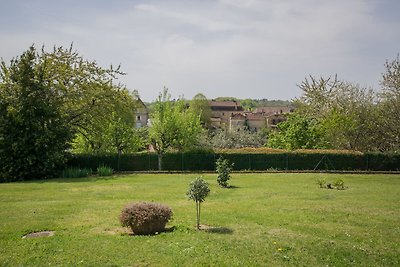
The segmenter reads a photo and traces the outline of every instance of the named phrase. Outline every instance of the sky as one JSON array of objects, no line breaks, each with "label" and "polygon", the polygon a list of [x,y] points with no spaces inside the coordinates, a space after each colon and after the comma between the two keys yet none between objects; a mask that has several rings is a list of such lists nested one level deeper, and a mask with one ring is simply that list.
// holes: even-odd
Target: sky
[{"label": "sky", "polygon": [[297,86],[308,76],[327,77],[337,75],[341,79],[379,90],[379,84],[386,60],[394,60],[400,51],[400,0],[205,0],[199,1],[179,0],[130,0],[68,0],[0,0],[0,57],[8,63],[12,58],[20,55],[33,44],[39,49],[43,44],[49,52],[54,46],[74,47],[84,58],[96,61],[101,67],[120,66],[126,74],[118,80],[131,90],[137,90],[144,101],[154,101],[165,85],[174,99],[181,96],[188,99],[201,92],[209,99],[224,96],[243,98],[290,100],[300,96],[302,92]]}]

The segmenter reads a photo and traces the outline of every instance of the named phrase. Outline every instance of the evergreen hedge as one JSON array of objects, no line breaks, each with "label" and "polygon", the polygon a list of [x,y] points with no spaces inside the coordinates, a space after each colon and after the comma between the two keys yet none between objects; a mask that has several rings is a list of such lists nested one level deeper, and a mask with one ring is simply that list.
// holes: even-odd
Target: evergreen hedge
[{"label": "evergreen hedge", "polygon": [[[333,170],[396,171],[400,171],[400,154],[374,153],[360,154],[362,153],[330,153],[294,152],[272,153],[261,154],[259,153],[223,153],[201,152],[195,152],[173,153],[166,153],[163,157],[163,171],[215,171],[215,160],[221,155],[234,164],[234,170],[253,170],[257,171],[268,170]],[[104,165],[109,166],[117,171],[155,171],[158,167],[158,159],[156,153],[137,153],[120,155],[119,164],[117,155],[111,154],[106,155],[78,154],[72,155],[68,162],[68,167],[90,168],[94,170],[99,166]]]}]

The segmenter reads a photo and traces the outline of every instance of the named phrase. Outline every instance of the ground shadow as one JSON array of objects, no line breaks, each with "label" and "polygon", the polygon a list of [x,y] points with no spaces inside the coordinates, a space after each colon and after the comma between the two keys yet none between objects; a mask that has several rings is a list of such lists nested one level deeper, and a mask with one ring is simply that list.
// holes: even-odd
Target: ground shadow
[{"label": "ground shadow", "polygon": [[[127,174],[114,174],[111,176],[100,176],[94,175],[86,177],[69,178],[65,178],[59,177],[46,179],[36,180],[16,181],[16,183],[34,183],[38,184],[45,183],[88,183],[98,181],[114,180],[122,176],[126,176]],[[129,174],[131,176],[137,176],[137,174],[131,173],[133,174]]]},{"label": "ground shadow", "polygon": [[211,227],[207,229],[204,230],[209,233],[222,234],[232,234],[233,232],[233,230],[229,228],[225,227]]}]

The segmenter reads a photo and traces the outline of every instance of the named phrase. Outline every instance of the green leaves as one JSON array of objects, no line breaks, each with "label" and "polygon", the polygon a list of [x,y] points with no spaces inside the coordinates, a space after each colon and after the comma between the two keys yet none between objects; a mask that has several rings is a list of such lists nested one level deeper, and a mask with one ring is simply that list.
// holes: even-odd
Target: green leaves
[{"label": "green leaves", "polygon": [[210,191],[210,189],[208,183],[200,176],[190,183],[189,188],[186,194],[188,198],[197,202],[203,202],[208,195]]},{"label": "green leaves", "polygon": [[175,149],[181,151],[189,149],[195,146],[198,136],[202,129],[200,123],[200,117],[189,109],[187,109],[185,103],[181,100],[171,101],[168,93],[168,89],[164,87],[164,91],[159,96],[154,107],[154,111],[151,118],[151,126],[149,129],[149,135],[150,141],[159,156],[159,170],[162,170],[162,154],[166,152],[169,149]]},{"label": "green leaves", "polygon": [[218,176],[217,175],[217,180],[218,184],[222,187],[227,187],[228,185],[228,181],[230,178],[230,172],[232,171],[234,164],[229,162],[229,160],[228,159],[224,159],[221,155],[216,162],[216,169]]}]

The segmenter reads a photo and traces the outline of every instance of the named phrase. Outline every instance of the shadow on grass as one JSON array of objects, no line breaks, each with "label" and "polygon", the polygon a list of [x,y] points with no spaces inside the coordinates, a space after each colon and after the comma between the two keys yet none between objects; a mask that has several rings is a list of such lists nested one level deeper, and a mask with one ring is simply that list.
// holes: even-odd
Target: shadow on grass
[{"label": "shadow on grass", "polygon": [[[88,177],[70,178],[64,178],[62,177],[52,178],[47,179],[35,180],[19,181],[21,183],[35,183],[39,184],[44,183],[84,183],[100,181],[115,180],[115,179],[127,175],[121,174],[115,174],[111,176],[99,176],[93,175]],[[138,174],[129,174],[129,176],[135,176]],[[17,181],[16,181],[17,184],[19,182]]]},{"label": "shadow on grass", "polygon": [[237,189],[241,187],[239,187],[234,185],[230,185],[225,188],[230,189]]},{"label": "shadow on grass", "polygon": [[207,229],[204,230],[209,233],[222,234],[232,234],[233,232],[233,230],[229,228],[225,227],[211,227]]}]

